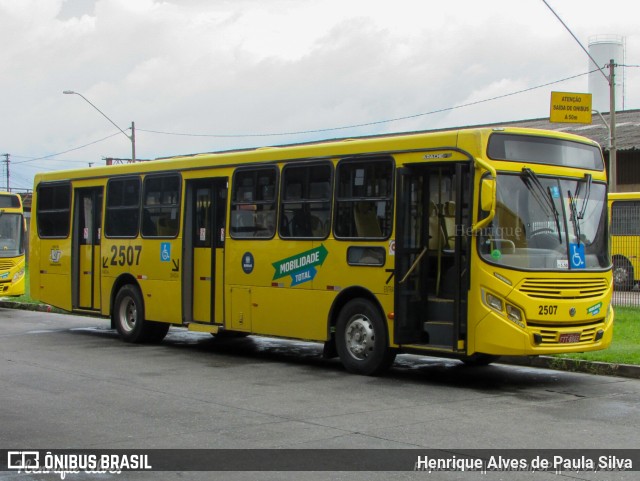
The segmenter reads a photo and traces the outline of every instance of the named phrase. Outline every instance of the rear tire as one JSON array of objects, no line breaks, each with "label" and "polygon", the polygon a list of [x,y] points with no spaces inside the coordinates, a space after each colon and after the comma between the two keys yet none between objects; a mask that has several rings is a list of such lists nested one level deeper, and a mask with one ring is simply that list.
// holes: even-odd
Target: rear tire
[{"label": "rear tire", "polygon": [[393,362],[397,352],[389,348],[389,339],[384,321],[379,311],[373,303],[365,299],[355,299],[348,302],[341,310],[336,324],[336,346],[339,357],[342,363],[349,372],[365,375],[376,375],[387,369]]},{"label": "rear tire", "polygon": [[116,296],[112,313],[113,322],[119,334],[124,341],[134,343],[158,343],[162,341],[170,328],[170,324],[150,321],[145,321],[144,303],[139,289],[135,285],[127,284],[121,288]]},{"label": "rear tire", "polygon": [[614,290],[627,291],[633,289],[634,279],[634,270],[629,260],[623,257],[615,257],[613,260],[613,270]]}]

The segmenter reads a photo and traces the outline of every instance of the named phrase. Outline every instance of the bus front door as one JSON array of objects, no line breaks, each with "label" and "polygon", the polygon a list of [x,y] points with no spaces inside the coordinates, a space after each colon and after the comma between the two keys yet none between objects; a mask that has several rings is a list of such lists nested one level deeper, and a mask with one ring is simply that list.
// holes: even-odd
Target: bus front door
[{"label": "bus front door", "polygon": [[420,164],[398,169],[396,232],[394,341],[398,344],[425,345],[440,351],[461,352],[464,348],[466,324],[466,293],[468,289],[467,248],[463,233],[468,232],[469,214],[470,189],[469,162],[457,163]]},{"label": "bus front door", "polygon": [[203,323],[224,324],[224,305],[223,301],[224,285],[224,256],[225,220],[227,189],[227,178],[213,178],[188,181],[186,191],[186,206],[184,236],[185,249],[183,277],[183,317],[185,323]]},{"label": "bus front door", "polygon": [[101,226],[103,195],[103,187],[75,189],[75,202],[72,247],[73,251],[72,258],[72,305],[74,309],[91,310],[99,310],[101,306],[100,284],[101,260]]}]

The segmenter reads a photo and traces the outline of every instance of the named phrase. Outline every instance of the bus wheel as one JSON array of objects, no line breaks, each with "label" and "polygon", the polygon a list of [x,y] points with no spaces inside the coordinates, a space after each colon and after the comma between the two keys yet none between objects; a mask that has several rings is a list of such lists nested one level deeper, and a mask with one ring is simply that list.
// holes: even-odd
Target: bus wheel
[{"label": "bus wheel", "polygon": [[341,361],[349,372],[366,375],[376,375],[389,367],[394,362],[396,351],[389,348],[387,332],[382,317],[379,312],[370,301],[363,299],[354,299],[346,304],[339,313],[336,329],[336,347]]},{"label": "bus wheel", "polygon": [[634,276],[633,267],[629,261],[623,257],[615,257],[613,260],[613,273],[614,289],[623,291],[632,289],[634,281]]},{"label": "bus wheel", "polygon": [[500,356],[480,353],[476,353],[472,355],[461,359],[464,364],[468,366],[486,366],[492,363],[497,361],[500,357]]},{"label": "bus wheel", "polygon": [[142,296],[138,288],[132,285],[128,284],[120,289],[115,299],[113,313],[113,318],[116,328],[122,339],[128,342],[139,343],[147,342],[152,343],[160,342],[166,335],[170,326],[168,323],[164,323],[145,321],[144,314],[144,304],[142,300]]}]

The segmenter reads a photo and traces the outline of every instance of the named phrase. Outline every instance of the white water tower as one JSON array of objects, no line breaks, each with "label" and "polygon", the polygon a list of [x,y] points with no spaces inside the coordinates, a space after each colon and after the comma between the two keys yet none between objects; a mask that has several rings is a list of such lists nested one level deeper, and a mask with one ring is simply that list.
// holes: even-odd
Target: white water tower
[{"label": "white water tower", "polygon": [[[589,52],[592,58],[598,63],[597,68],[591,60],[589,60],[589,71],[593,70],[600,67],[608,77],[609,75],[609,65],[611,58],[617,66],[615,69],[615,111],[624,110],[624,72],[623,67],[625,60],[625,41],[624,37],[616,35],[596,35],[589,38]],[[589,91],[592,95],[592,101],[593,109],[602,112],[610,112],[610,90],[608,81],[598,70],[589,74],[588,87],[589,85]]]}]

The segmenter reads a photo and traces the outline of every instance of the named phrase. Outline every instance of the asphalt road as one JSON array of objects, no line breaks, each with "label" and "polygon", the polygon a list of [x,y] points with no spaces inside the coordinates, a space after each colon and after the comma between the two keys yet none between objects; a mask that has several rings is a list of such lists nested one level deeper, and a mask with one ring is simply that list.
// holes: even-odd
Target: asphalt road
[{"label": "asphalt road", "polygon": [[[0,308],[0,449],[147,449],[288,448],[437,449],[455,453],[465,449],[610,449],[640,448],[640,379],[581,374],[501,364],[472,369],[454,361],[414,356],[399,356],[393,368],[383,376],[373,378],[348,374],[337,360],[321,359],[321,346],[309,343],[252,337],[221,342],[210,336],[172,328],[164,342],[156,346],[139,346],[121,342],[104,319]],[[639,480],[640,472],[610,473],[496,473],[442,472],[438,473],[312,472],[272,472],[260,473],[234,472],[124,473],[119,475],[69,476],[65,479],[327,479],[560,480]],[[30,475],[0,472],[0,480],[61,479],[56,475]]]}]

